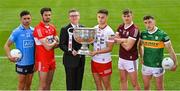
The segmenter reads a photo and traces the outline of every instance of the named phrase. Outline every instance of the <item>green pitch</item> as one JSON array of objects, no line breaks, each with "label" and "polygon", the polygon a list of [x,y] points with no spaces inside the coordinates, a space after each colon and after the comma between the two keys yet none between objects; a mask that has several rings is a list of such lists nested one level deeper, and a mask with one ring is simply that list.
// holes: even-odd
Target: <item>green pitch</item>
[{"label": "green pitch", "polygon": [[[32,14],[32,26],[38,24],[41,19],[39,11],[42,7],[51,7],[53,11],[52,23],[56,26],[59,34],[60,28],[68,23],[68,18],[67,13],[69,9],[74,8],[78,9],[81,14],[81,18],[80,22],[86,26],[91,27],[97,24],[96,19],[96,12],[100,9],[105,8],[109,10],[109,19],[108,24],[116,31],[117,26],[122,22],[121,17],[121,11],[126,8],[131,8],[134,13],[134,23],[138,25],[142,32],[144,28],[142,18],[144,15],[149,14],[155,16],[157,23],[159,27],[167,32],[171,39],[175,51],[178,55],[178,59],[180,59],[180,47],[179,43],[180,35],[179,28],[180,30],[180,15],[179,11],[180,7],[180,3],[179,0],[5,0],[0,2],[0,41],[1,39],[0,46],[0,86],[0,90],[15,90],[17,86],[17,76],[15,72],[15,68],[14,64],[9,62],[8,60],[1,57],[5,57],[3,46],[5,42],[14,28],[16,28],[19,24],[19,13],[23,10],[29,10]],[[62,64],[62,58],[57,57],[57,67],[54,78],[52,86],[52,90],[63,90],[66,88],[65,81],[65,75],[64,68]],[[165,83],[165,89],[171,89],[180,90],[179,83],[180,85],[180,68],[178,68],[176,72],[166,71],[164,79]],[[83,90],[94,90],[95,88],[94,80],[93,80],[90,68],[90,58],[88,57],[86,61],[86,65],[83,83]],[[112,88],[116,90],[119,89],[119,73],[117,67],[118,57],[113,57],[113,72],[111,80]],[[32,89],[36,90],[38,86],[38,76],[36,72],[33,79]],[[139,80],[142,90],[143,88],[142,77],[140,69],[142,68],[139,66]],[[112,54],[117,56],[118,52],[118,45],[114,46]],[[56,49],[56,55],[61,56],[63,52],[59,49]],[[152,81],[151,88],[155,89],[154,81]],[[129,89],[133,89],[132,88],[129,81]]]}]

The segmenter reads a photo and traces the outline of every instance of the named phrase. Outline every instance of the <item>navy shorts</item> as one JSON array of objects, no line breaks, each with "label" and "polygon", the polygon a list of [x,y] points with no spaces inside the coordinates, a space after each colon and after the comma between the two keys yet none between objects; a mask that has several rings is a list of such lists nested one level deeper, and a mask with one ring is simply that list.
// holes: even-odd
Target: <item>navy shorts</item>
[{"label": "navy shorts", "polygon": [[16,64],[16,72],[19,74],[27,75],[28,74],[32,74],[34,71],[34,64],[32,65],[23,66],[19,65]]}]

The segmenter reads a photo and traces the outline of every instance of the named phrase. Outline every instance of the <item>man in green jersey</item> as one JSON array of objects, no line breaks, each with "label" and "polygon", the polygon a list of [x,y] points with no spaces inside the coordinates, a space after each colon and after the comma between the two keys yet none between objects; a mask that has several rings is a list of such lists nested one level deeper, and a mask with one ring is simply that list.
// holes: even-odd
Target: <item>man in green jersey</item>
[{"label": "man in green jersey", "polygon": [[143,76],[144,88],[145,90],[149,90],[150,88],[150,81],[152,77],[155,77],[156,85],[156,89],[158,90],[162,90],[164,89],[163,84],[163,75],[165,71],[164,70],[161,65],[163,58],[163,51],[165,47],[167,49],[169,53],[171,58],[173,59],[174,63],[174,65],[171,70],[174,71],[176,70],[177,66],[177,58],[175,54],[174,50],[171,44],[171,42],[168,35],[163,31],[156,27],[154,17],[152,16],[145,16],[143,19],[146,29],[146,30],[141,33],[141,38],[139,44],[140,44],[139,49],[141,60],[143,65],[142,66],[142,72]]}]

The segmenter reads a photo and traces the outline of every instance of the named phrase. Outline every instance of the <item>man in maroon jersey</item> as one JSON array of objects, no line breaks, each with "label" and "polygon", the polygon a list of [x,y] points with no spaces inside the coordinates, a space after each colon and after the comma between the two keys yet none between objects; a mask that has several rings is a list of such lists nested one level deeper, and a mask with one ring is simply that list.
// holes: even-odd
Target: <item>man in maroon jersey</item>
[{"label": "man in maroon jersey", "polygon": [[115,37],[115,42],[119,44],[120,44],[119,57],[118,66],[120,73],[120,79],[121,89],[123,90],[127,90],[128,88],[128,82],[127,78],[129,74],[129,76],[134,89],[139,90],[140,90],[140,87],[137,80],[137,71],[138,63],[137,58],[138,60],[138,54],[137,45],[139,38],[139,34],[140,34],[138,29],[136,25],[133,24],[132,17],[132,11],[128,9],[124,9],[122,13],[123,24],[120,25],[117,30]]}]

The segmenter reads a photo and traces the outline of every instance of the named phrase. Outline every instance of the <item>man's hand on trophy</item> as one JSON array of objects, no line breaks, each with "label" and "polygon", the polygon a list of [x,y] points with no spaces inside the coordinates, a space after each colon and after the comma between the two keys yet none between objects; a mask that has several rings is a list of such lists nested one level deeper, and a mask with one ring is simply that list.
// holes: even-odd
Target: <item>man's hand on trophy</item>
[{"label": "man's hand on trophy", "polygon": [[54,48],[58,48],[59,46],[59,40],[58,36],[54,36],[54,41],[56,42]]},{"label": "man's hand on trophy", "polygon": [[94,56],[99,52],[95,51],[90,51],[89,53],[90,54],[88,55],[93,57]]},{"label": "man's hand on trophy", "polygon": [[54,40],[58,43],[59,43],[59,37],[58,36],[54,36]]},{"label": "man's hand on trophy", "polygon": [[73,50],[72,52],[73,56],[76,56],[78,54],[76,50]]}]

